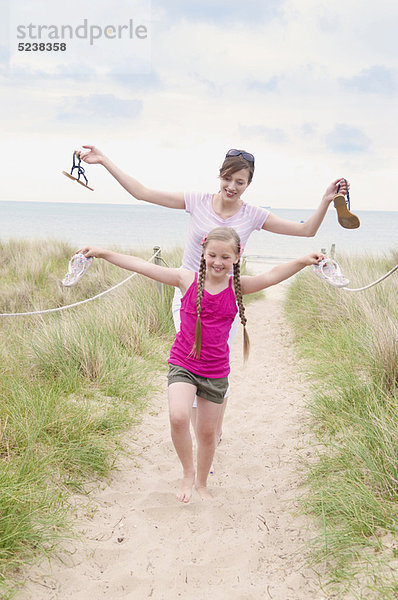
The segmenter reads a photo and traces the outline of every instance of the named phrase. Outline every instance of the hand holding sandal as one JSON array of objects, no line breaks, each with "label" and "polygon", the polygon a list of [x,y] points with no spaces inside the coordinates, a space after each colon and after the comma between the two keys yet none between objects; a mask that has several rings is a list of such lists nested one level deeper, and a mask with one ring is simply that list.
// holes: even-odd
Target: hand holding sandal
[{"label": "hand holding sandal", "polygon": [[347,181],[346,180],[347,189],[346,198],[343,194],[339,194],[340,183],[337,188],[337,192],[333,199],[334,205],[337,211],[337,215],[338,221],[342,227],[350,229],[354,229],[360,227],[360,221],[358,217],[354,214],[350,212],[350,199]]},{"label": "hand holding sandal", "polygon": [[337,262],[333,259],[329,258],[324,258],[326,259],[322,259],[320,263],[314,266],[314,270],[316,275],[334,287],[340,288],[348,285],[349,279],[343,276],[340,268]]},{"label": "hand holding sandal", "polygon": [[87,258],[81,253],[77,253],[73,255],[69,262],[68,269],[67,273],[62,281],[63,286],[67,287],[71,287],[77,284],[80,279],[91,265],[93,261],[93,257]]}]

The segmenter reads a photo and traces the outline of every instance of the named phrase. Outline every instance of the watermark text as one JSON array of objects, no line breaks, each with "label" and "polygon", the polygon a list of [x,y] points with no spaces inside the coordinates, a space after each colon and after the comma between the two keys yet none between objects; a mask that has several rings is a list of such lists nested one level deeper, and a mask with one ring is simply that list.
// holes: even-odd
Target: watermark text
[{"label": "watermark text", "polygon": [[143,40],[148,38],[148,30],[146,25],[139,24],[135,24],[134,19],[129,19],[128,24],[111,25],[107,25],[103,27],[93,24],[89,24],[88,19],[84,19],[82,23],[75,27],[67,24],[57,25],[35,24],[31,23],[27,25],[17,25],[16,30],[16,36],[18,40],[70,40],[74,39],[89,40],[90,45],[94,44],[96,40],[103,38],[110,39],[130,39]]}]

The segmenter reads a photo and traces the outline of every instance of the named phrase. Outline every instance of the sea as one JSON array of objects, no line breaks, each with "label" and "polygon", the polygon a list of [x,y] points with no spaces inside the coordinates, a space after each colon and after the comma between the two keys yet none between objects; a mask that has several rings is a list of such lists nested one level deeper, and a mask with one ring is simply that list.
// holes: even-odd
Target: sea
[{"label": "sea", "polygon": [[[147,250],[150,256],[153,248],[158,246],[163,250],[169,250],[175,247],[183,247],[187,238],[189,215],[182,210],[173,210],[155,205],[32,202],[0,201],[0,241],[17,240],[40,240],[49,244],[53,239],[67,241],[76,249],[87,244],[118,248],[122,251]],[[326,250],[329,255],[332,244],[336,246],[336,253],[390,255],[392,250],[398,250],[398,212],[368,211],[355,211],[361,222],[360,228],[353,230],[344,229],[338,224],[336,212],[332,206],[328,212],[315,238],[305,238],[273,234],[265,231],[253,232],[245,248],[245,255],[251,258],[275,263],[294,258],[312,251]],[[315,211],[306,209],[285,209],[266,207],[279,217],[298,222],[304,221]]]}]

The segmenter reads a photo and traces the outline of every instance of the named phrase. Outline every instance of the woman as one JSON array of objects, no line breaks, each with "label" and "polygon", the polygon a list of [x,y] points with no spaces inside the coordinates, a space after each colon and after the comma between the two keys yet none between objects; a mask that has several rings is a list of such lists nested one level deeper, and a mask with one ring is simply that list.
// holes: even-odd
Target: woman
[{"label": "woman", "polygon": [[[182,261],[182,267],[195,272],[200,268],[200,240],[215,227],[226,226],[234,228],[238,234],[244,247],[251,232],[255,230],[263,230],[278,234],[308,237],[315,236],[336,193],[339,184],[339,192],[345,195],[347,191],[346,179],[338,178],[328,186],[317,209],[305,222],[299,223],[281,218],[262,208],[245,203],[242,199],[243,194],[252,181],[255,161],[253,154],[237,149],[228,150],[219,172],[220,188],[218,193],[168,192],[150,189],[120,169],[104,154],[96,146],[85,145],[84,150],[75,152],[87,164],[101,164],[135,199],[175,209],[183,209],[191,215],[189,229],[189,234]],[[178,332],[180,320],[179,315],[181,299],[181,292],[177,287],[173,302],[173,316],[176,329]],[[227,402],[225,400],[217,427],[217,441],[221,440],[223,416]],[[229,340],[230,345],[235,332],[238,320],[234,321]]]}]

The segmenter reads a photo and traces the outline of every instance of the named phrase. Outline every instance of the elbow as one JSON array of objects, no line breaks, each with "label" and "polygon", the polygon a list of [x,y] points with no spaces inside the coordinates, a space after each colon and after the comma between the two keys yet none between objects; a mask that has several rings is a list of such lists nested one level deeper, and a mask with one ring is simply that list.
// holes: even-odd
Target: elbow
[{"label": "elbow", "polygon": [[311,227],[311,226],[304,223],[302,227],[301,234],[304,237],[311,238],[315,237],[315,236],[317,232],[317,228]]},{"label": "elbow", "polygon": [[296,226],[293,231],[290,232],[291,235],[295,235],[295,236],[311,238],[315,236],[317,232],[317,228],[315,228],[309,223],[305,222],[301,222],[296,224]]},{"label": "elbow", "polygon": [[135,193],[133,195],[137,200],[145,202],[150,202],[150,191],[142,185],[141,187],[137,189]]}]

